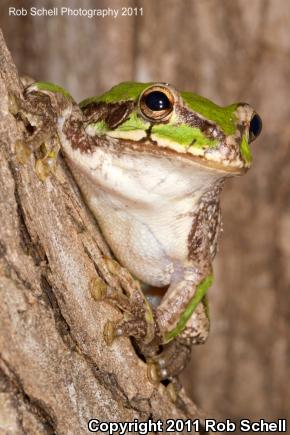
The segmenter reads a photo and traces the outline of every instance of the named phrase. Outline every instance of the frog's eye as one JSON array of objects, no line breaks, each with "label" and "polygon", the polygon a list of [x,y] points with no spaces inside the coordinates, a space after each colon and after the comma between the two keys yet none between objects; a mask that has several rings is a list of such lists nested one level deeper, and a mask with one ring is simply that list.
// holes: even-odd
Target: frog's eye
[{"label": "frog's eye", "polygon": [[249,142],[251,142],[255,140],[260,134],[262,130],[262,121],[260,117],[257,113],[255,113],[250,122],[249,131]]},{"label": "frog's eye", "polygon": [[140,110],[143,115],[150,120],[158,121],[167,119],[173,109],[173,96],[170,91],[166,88],[161,86],[154,86],[144,91],[139,100]]}]

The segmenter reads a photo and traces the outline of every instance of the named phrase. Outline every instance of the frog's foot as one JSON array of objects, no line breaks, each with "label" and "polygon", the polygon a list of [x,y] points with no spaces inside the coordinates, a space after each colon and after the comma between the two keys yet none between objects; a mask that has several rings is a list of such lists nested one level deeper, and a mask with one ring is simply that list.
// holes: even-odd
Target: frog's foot
[{"label": "frog's foot", "polygon": [[[111,345],[115,338],[122,336],[133,337],[139,342],[146,344],[151,342],[155,336],[155,323],[153,311],[150,305],[143,294],[138,281],[134,280],[128,272],[117,264],[115,261],[110,259],[109,262],[111,272],[113,267],[117,280],[118,287],[114,288],[108,286],[99,278],[94,278],[91,282],[90,288],[92,296],[96,300],[102,300],[106,301],[123,313],[123,319],[118,322],[107,322],[104,329],[104,338],[107,344]],[[119,271],[117,276],[116,271]]]},{"label": "frog's foot", "polygon": [[[36,173],[38,177],[43,182],[50,174],[55,172],[58,153],[60,148],[58,140],[55,139],[48,142],[42,143],[38,146],[42,148],[41,152],[42,156],[36,159],[35,168]],[[32,149],[29,142],[23,141],[18,140],[15,144],[15,151],[17,159],[20,164],[26,164],[32,152]],[[37,153],[40,154],[40,152]]]},{"label": "frog's foot", "polygon": [[36,173],[41,180],[45,180],[46,177],[55,170],[57,157],[60,147],[59,140],[56,128],[56,116],[51,106],[48,96],[40,93],[30,93],[27,89],[24,94],[25,101],[14,95],[10,96],[10,110],[13,115],[21,119],[26,127],[26,137],[22,140],[18,140],[15,145],[15,151],[17,159],[20,163],[25,164],[32,153],[36,151]]},{"label": "frog's foot", "polygon": [[183,370],[190,357],[191,349],[190,345],[188,343],[180,342],[177,338],[166,345],[163,346],[163,350],[159,354],[147,359],[147,372],[149,380],[153,383],[158,383],[162,381],[174,378]]},{"label": "frog's foot", "polygon": [[56,169],[57,158],[60,147],[58,140],[59,139],[55,139],[55,140],[50,142],[48,147],[46,143],[44,145],[46,152],[43,158],[37,159],[35,166],[35,169],[38,176],[40,180],[44,181],[49,175],[54,173]]}]

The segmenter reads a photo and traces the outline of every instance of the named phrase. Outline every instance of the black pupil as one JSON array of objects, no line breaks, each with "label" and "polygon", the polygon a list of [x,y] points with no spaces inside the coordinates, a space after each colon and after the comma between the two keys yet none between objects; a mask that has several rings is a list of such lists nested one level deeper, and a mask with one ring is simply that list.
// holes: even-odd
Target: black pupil
[{"label": "black pupil", "polygon": [[166,94],[160,91],[154,91],[152,92],[151,92],[145,96],[144,101],[148,108],[153,111],[159,111],[168,109],[172,106]]},{"label": "black pupil", "polygon": [[262,128],[262,121],[259,115],[257,114],[255,114],[252,119],[250,123],[250,134],[254,137],[256,138],[261,132]]}]

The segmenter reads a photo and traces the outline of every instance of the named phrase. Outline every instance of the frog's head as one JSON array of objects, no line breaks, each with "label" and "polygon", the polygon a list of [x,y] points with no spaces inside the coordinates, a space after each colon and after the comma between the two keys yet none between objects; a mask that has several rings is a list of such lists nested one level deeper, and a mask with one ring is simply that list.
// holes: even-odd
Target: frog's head
[{"label": "frog's head", "polygon": [[173,86],[163,83],[143,83],[125,82],[114,87],[108,92],[101,96],[88,99],[82,102],[81,106],[87,120],[87,132],[91,135],[103,135],[109,137],[117,138],[121,144],[132,149],[161,154],[173,154],[190,159],[204,166],[228,173],[242,173],[251,166],[252,156],[249,144],[260,134],[262,126],[261,119],[251,106],[245,103],[239,103],[224,107],[219,106],[207,99],[190,92],[179,92]]}]

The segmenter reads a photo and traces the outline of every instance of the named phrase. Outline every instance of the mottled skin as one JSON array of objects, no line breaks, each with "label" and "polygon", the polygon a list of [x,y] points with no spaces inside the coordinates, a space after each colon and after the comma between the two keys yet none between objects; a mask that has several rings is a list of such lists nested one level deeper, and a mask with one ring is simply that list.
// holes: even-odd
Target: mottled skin
[{"label": "mottled skin", "polygon": [[[193,343],[203,343],[207,338],[209,326],[206,292],[212,282],[212,262],[216,253],[218,236],[221,224],[219,198],[225,177],[243,174],[250,167],[252,159],[249,144],[259,132],[259,119],[252,108],[244,102],[223,108],[197,95],[187,92],[179,92],[168,84],[137,83],[129,82],[116,86],[102,96],[87,99],[78,106],[68,93],[61,88],[47,83],[35,83],[25,90],[25,99],[14,111],[28,124],[36,127],[34,132],[18,150],[20,157],[27,156],[27,149],[33,150],[45,143],[47,154],[38,164],[38,173],[43,180],[53,166],[60,146],[88,205],[96,217],[107,241],[118,260],[142,283],[143,291],[137,285],[130,298],[121,296],[117,306],[126,314],[118,325],[108,322],[105,329],[107,343],[120,334],[134,337],[138,347],[150,363],[148,373],[151,381],[171,378],[179,373],[184,366]],[[156,109],[153,97],[162,93],[165,107]]]}]

